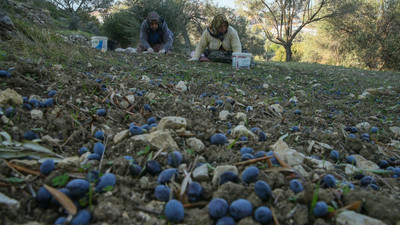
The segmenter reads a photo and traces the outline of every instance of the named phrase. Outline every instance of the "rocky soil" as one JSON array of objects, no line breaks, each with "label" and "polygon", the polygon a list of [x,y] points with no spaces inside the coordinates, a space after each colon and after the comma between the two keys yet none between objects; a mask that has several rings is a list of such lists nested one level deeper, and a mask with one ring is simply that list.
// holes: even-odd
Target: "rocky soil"
[{"label": "rocky soil", "polygon": [[[90,183],[90,191],[78,198],[70,197],[78,211],[85,209],[90,212],[90,224],[171,224],[164,215],[165,201],[158,201],[154,190],[159,183],[158,172],[152,172],[147,161],[156,160],[163,170],[175,167],[168,164],[168,154],[175,150],[182,154],[182,161],[177,165],[178,173],[167,185],[175,193],[171,196],[184,205],[184,219],[176,224],[216,224],[217,220],[210,217],[208,203],[215,198],[223,198],[229,204],[239,199],[248,199],[253,209],[251,215],[236,220],[236,224],[255,224],[254,211],[261,206],[267,206],[274,216],[267,224],[400,224],[399,196],[400,156],[400,90],[398,73],[368,71],[316,65],[259,62],[250,70],[234,70],[228,64],[187,62],[188,57],[177,53],[171,55],[139,54],[112,51],[102,52],[87,47],[83,49],[92,53],[93,57],[84,62],[72,59],[62,65],[37,57],[23,58],[10,51],[0,60],[1,80],[0,104],[1,109],[0,180],[0,224],[54,224],[58,217],[67,217],[67,210],[75,207],[64,207],[54,200],[41,198],[42,194],[39,190],[46,185],[59,189],[74,179],[85,179],[94,171],[115,175],[116,182],[103,191],[96,191],[97,179]],[[255,192],[256,180],[266,182],[271,188],[272,198],[262,200]],[[187,197],[187,183],[198,182],[202,188],[202,194],[194,201]],[[251,166],[258,167],[259,173],[254,180],[244,183],[243,171]],[[313,213],[316,201],[324,201],[329,207],[329,213],[319,217]],[[55,162],[55,168],[46,176],[40,168],[44,161],[50,158]],[[219,145],[212,143],[211,137],[217,133],[225,134],[227,141]],[[222,185],[220,176],[226,170],[238,175]],[[289,183],[296,178],[304,189],[296,194]],[[96,142],[105,146],[103,155],[94,156]],[[251,148],[250,154],[240,154],[243,147]],[[331,185],[325,178],[331,174],[335,179]],[[145,128],[142,133],[134,131],[133,126]],[[151,125],[148,120],[153,117],[157,121]],[[105,135],[95,136],[96,131],[102,131]],[[348,156],[353,156],[356,162],[350,162]],[[85,146],[90,152],[81,152]],[[107,114],[98,113],[103,108]],[[144,169],[136,171],[137,165]]]}]

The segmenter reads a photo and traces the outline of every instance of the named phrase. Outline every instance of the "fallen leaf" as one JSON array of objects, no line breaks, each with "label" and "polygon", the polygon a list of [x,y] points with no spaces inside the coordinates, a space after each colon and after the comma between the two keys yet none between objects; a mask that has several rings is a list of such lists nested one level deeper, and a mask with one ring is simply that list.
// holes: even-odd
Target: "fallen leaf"
[{"label": "fallen leaf", "polygon": [[75,215],[77,212],[77,208],[70,198],[63,193],[54,188],[51,187],[45,184],[44,185],[44,186],[53,196],[67,211],[70,215]]}]

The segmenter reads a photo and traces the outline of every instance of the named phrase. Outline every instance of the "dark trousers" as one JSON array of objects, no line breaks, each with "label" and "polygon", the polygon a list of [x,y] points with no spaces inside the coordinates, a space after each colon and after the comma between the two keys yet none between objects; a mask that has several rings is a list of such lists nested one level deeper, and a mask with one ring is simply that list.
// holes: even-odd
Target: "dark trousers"
[{"label": "dark trousers", "polygon": [[[150,44],[151,48],[153,48],[154,52],[158,52],[163,49],[164,45],[163,43],[158,43],[156,44]],[[147,49],[146,49],[139,43],[137,47],[137,53],[141,53],[145,51],[147,51]]]}]

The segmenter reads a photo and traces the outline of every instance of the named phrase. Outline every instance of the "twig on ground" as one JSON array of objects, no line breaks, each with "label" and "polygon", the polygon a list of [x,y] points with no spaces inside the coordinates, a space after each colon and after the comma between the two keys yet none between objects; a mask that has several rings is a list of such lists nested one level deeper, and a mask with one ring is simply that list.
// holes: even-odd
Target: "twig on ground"
[{"label": "twig on ground", "polygon": [[[248,160],[236,163],[235,165],[237,166],[240,165],[244,165],[260,161],[266,160],[270,161],[268,160],[274,157],[271,156],[266,156],[264,157],[253,159]],[[269,164],[270,167],[272,167],[272,163],[271,165]]]},{"label": "twig on ground", "polygon": [[208,203],[209,202],[197,202],[193,203],[183,204],[183,207],[186,208],[202,207],[206,206]]},{"label": "twig on ground", "polygon": [[34,175],[40,175],[40,172],[39,171],[35,171],[25,168],[21,166],[15,165],[11,163],[10,164],[7,160],[3,159],[3,160],[8,167],[12,169],[12,170],[18,174],[25,180],[25,176],[19,172],[19,171],[27,173]]},{"label": "twig on ground", "polygon": [[279,225],[279,223],[274,212],[273,208],[271,208],[272,216],[273,216],[273,220],[275,225]]},{"label": "twig on ground", "polygon": [[104,156],[107,146],[109,138],[111,138],[111,135],[107,135],[106,142],[104,146],[104,150],[101,156],[100,162],[99,165],[99,171],[101,171],[102,164]]}]

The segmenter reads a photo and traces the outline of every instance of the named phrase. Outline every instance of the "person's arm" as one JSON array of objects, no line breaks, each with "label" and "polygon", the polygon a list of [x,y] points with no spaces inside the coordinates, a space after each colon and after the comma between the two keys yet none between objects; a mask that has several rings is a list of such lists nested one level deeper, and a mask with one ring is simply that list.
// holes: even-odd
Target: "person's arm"
[{"label": "person's arm", "polygon": [[232,30],[231,28],[232,34],[230,36],[230,40],[232,48],[233,53],[240,53],[242,52],[242,48],[241,44],[237,31],[232,28]]},{"label": "person's arm", "polygon": [[200,41],[197,46],[193,56],[192,58],[198,60],[203,52],[209,43],[209,40],[207,28],[203,33],[201,37]]},{"label": "person's arm", "polygon": [[164,42],[164,46],[163,48],[167,53],[167,51],[172,49],[173,41],[173,34],[169,29],[166,23],[165,22],[163,23],[162,32]]},{"label": "person's arm", "polygon": [[141,46],[143,46],[146,50],[152,47],[150,45],[148,42],[148,29],[147,22],[146,20],[142,23],[140,33],[140,39],[139,39]]}]

